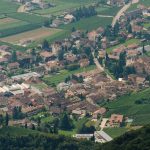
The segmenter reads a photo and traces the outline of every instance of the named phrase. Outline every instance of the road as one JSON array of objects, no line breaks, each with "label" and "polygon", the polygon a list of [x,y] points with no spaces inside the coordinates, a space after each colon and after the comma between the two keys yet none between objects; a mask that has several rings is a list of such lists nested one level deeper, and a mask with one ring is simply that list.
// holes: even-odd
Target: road
[{"label": "road", "polygon": [[128,11],[126,10],[130,8],[129,7],[133,4],[135,4],[139,2],[139,0],[131,0],[133,1],[123,6],[121,9],[113,19],[112,24],[112,26],[113,28],[116,23],[118,19],[119,21],[119,19],[124,13],[124,12]]},{"label": "road", "polygon": [[97,67],[98,68],[100,72],[105,72],[107,76],[107,78],[111,79],[110,80],[110,81],[114,81],[114,79],[107,73],[106,72],[104,68],[99,62],[97,58],[95,58],[94,53],[92,53],[94,58],[94,62]]},{"label": "road", "polygon": [[132,3],[131,2],[127,4],[122,7],[117,14],[113,19],[112,23],[112,27],[114,27],[114,26],[119,19],[124,13],[131,5]]}]

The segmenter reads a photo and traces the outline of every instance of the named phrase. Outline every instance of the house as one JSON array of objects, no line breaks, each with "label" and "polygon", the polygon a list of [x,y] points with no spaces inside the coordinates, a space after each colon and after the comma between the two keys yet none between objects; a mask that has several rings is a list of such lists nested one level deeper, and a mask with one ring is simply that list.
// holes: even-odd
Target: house
[{"label": "house", "polygon": [[90,32],[89,31],[88,35],[87,35],[89,40],[91,41],[95,41],[97,36],[98,36],[98,34],[95,30]]},{"label": "house", "polygon": [[132,19],[140,15],[142,15],[142,9],[135,9],[137,10],[130,11],[125,13],[126,18],[128,19]]},{"label": "house", "polygon": [[118,7],[125,5],[125,0],[109,0],[108,3],[109,4],[113,6],[120,6]]},{"label": "house", "polygon": [[7,67],[9,70],[14,70],[19,69],[20,64],[17,62],[13,62],[15,63],[9,63]]},{"label": "house", "polygon": [[104,143],[109,142],[113,140],[106,132],[102,131],[96,131],[94,132],[95,142]]},{"label": "house", "polygon": [[52,48],[52,52],[56,57],[58,54],[62,49],[62,43],[59,41],[54,42],[51,46]]},{"label": "house", "polygon": [[121,127],[121,126],[123,122],[123,115],[116,114],[112,114],[109,120],[109,126],[112,127]]},{"label": "house", "polygon": [[143,27],[138,25],[132,24],[132,32],[141,32],[143,29]]},{"label": "house", "polygon": [[106,51],[102,50],[100,50],[99,53],[99,58],[105,58],[106,54]]},{"label": "house", "polygon": [[76,31],[72,33],[71,34],[71,38],[74,40],[79,40],[81,38],[82,32],[79,30]]},{"label": "house", "polygon": [[70,23],[74,21],[75,19],[76,18],[72,15],[70,14],[66,14],[68,15],[65,15],[64,20],[65,22]]},{"label": "house", "polygon": [[106,110],[106,108],[102,108],[104,107],[101,108],[97,110],[93,113],[93,117],[92,118],[97,120],[98,116],[98,115],[102,115],[105,114]]},{"label": "house", "polygon": [[65,58],[67,62],[72,63],[76,61],[77,61],[77,59],[76,55],[75,55],[71,53],[68,53],[64,55],[64,60]]},{"label": "house", "polygon": [[80,63],[80,67],[85,67],[89,66],[90,62],[89,59],[82,59],[78,62]]},{"label": "house", "polygon": [[41,57],[44,62],[46,62],[54,59],[55,57],[53,53],[51,52],[46,51],[42,51],[40,54]]},{"label": "house", "polygon": [[59,19],[54,19],[56,20],[53,20],[51,25],[50,26],[54,28],[55,28],[63,24],[63,21]]},{"label": "house", "polygon": [[55,71],[59,69],[60,67],[60,65],[58,61],[56,60],[52,61],[48,61],[45,66],[45,69],[48,71]]}]

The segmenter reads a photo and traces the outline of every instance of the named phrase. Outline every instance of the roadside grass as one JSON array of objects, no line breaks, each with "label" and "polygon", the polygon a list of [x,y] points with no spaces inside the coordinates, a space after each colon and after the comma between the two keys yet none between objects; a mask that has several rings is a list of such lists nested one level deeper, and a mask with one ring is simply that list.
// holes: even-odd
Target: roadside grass
[{"label": "roadside grass", "polygon": [[43,80],[45,83],[46,84],[52,86],[54,84],[55,85],[59,84],[59,83],[64,81],[66,77],[70,76],[70,75],[79,73],[84,72],[91,71],[89,70],[93,70],[97,67],[94,65],[90,66],[84,68],[80,68],[76,70],[72,71],[64,70],[62,70],[58,73],[53,75],[49,75],[44,77]]},{"label": "roadside grass", "polygon": [[128,131],[128,129],[124,127],[119,127],[121,128],[104,128],[104,132],[106,132],[110,137],[114,138],[118,137],[122,135],[126,132]]},{"label": "roadside grass", "polygon": [[131,40],[126,40],[126,42],[121,44],[116,45],[106,49],[107,52],[109,53],[113,51],[115,49],[121,46],[122,45],[127,46],[131,44],[137,43],[138,45],[140,42],[140,40],[138,39],[129,39]]},{"label": "roadside grass", "polygon": [[40,83],[36,84],[32,84],[32,86],[36,87],[37,89],[42,90],[48,87],[45,83]]},{"label": "roadside grass", "polygon": [[52,0],[46,0],[46,2],[49,2],[56,5],[56,6],[46,9],[36,10],[33,11],[33,13],[35,13],[43,15],[51,14],[52,15],[59,15],[63,13],[64,12],[72,10],[80,7],[84,5],[85,6],[91,5],[92,3],[97,2],[99,1],[97,0],[54,0],[56,1]]},{"label": "roadside grass", "polygon": [[0,129],[0,135],[7,135],[8,134],[12,136],[20,136],[32,134],[33,135],[39,134],[43,133],[35,130],[27,129],[19,127],[14,127],[8,126],[10,127],[4,127]]},{"label": "roadside grass", "polygon": [[113,16],[115,16],[117,13],[121,8],[119,7],[101,7],[103,8],[100,7],[96,9],[99,15]]},{"label": "roadside grass", "polygon": [[63,25],[59,28],[68,30],[72,31],[71,30],[74,26],[75,28],[80,30],[87,31],[87,30],[90,31],[96,29],[101,26],[101,27],[105,27],[110,24],[111,24],[112,20],[112,19],[111,17],[107,18],[109,17],[104,17],[92,16],[92,17],[81,19],[81,20],[74,23],[72,23],[67,25]]},{"label": "roadside grass", "polygon": [[138,100],[147,99],[150,97],[150,88],[143,90],[139,92],[135,92],[128,95],[122,96],[116,100],[108,103],[104,106],[109,109],[106,115],[108,118],[113,113],[122,114],[133,119],[133,125],[144,125],[150,123],[150,118],[149,120],[150,114],[150,104],[136,104],[137,99]]}]

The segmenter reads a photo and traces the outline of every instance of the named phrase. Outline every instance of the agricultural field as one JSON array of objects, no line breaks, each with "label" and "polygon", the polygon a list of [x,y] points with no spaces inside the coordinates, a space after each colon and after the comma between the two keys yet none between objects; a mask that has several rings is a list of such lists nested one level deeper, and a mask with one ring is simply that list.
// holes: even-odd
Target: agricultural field
[{"label": "agricultural field", "polygon": [[10,2],[9,0],[0,0],[0,16],[3,15],[11,14],[12,13],[16,12],[19,7],[19,4]]},{"label": "agricultural field", "polygon": [[50,36],[52,36],[57,33],[61,32],[61,29],[56,29],[44,28],[41,28],[37,29],[30,31],[25,32],[11,36],[5,37],[6,38],[1,38],[1,42],[2,41],[14,44],[19,44],[21,40],[22,41],[30,40],[33,41],[38,41],[42,40],[47,37]]},{"label": "agricultural field", "polygon": [[99,15],[111,16],[115,16],[117,13],[121,8],[119,7],[110,7],[106,6],[108,7],[104,6],[100,6],[102,7],[98,7],[96,10]]},{"label": "agricultural field", "polygon": [[64,29],[72,31],[71,30],[74,26],[77,30],[78,29],[85,31],[87,30],[90,31],[96,29],[101,26],[101,27],[105,27],[110,24],[111,24],[112,21],[112,17],[106,17],[92,16],[92,17],[81,19],[80,21],[66,25],[61,26],[61,29]]},{"label": "agricultural field", "polygon": [[48,14],[55,15],[59,15],[68,10],[70,10],[74,9],[79,8],[79,7],[84,5],[85,6],[89,5],[95,2],[97,2],[100,0],[54,0],[56,1],[52,0],[46,0],[44,1],[49,2],[56,5],[55,7],[47,8],[49,9],[37,10],[36,10],[32,12],[38,14],[42,15],[46,15]]},{"label": "agricultural field", "polygon": [[27,25],[28,23],[24,21],[19,20],[11,18],[2,18],[4,19],[0,19],[0,30],[3,30],[11,28],[18,27],[23,25]]},{"label": "agricultural field", "polygon": [[119,98],[115,101],[109,103],[104,106],[107,107],[109,111],[108,110],[107,117],[108,117],[113,113],[117,113],[122,114],[128,117],[133,119],[133,125],[144,125],[150,123],[150,104],[150,98],[149,100],[150,94],[150,88],[149,88],[142,91],[123,96]]}]

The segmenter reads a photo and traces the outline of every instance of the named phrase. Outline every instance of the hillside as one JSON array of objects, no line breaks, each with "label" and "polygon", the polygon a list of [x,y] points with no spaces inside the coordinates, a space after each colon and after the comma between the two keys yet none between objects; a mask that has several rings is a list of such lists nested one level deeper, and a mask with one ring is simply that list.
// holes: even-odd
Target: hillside
[{"label": "hillside", "polygon": [[[7,133],[3,131],[6,131],[6,128],[4,128],[0,129],[0,146],[1,150],[15,150],[19,149],[29,150],[33,149],[48,150],[71,150],[69,149],[76,150],[104,150],[114,150],[118,149],[127,150],[149,150],[150,148],[150,125],[148,125],[139,130],[128,132],[122,136],[109,143],[103,144],[105,145],[96,144],[90,141],[78,140],[72,139],[74,138],[69,138],[62,136],[57,136],[43,133],[27,129],[11,127],[7,128]],[[21,133],[23,134],[21,136],[20,132]]]}]

